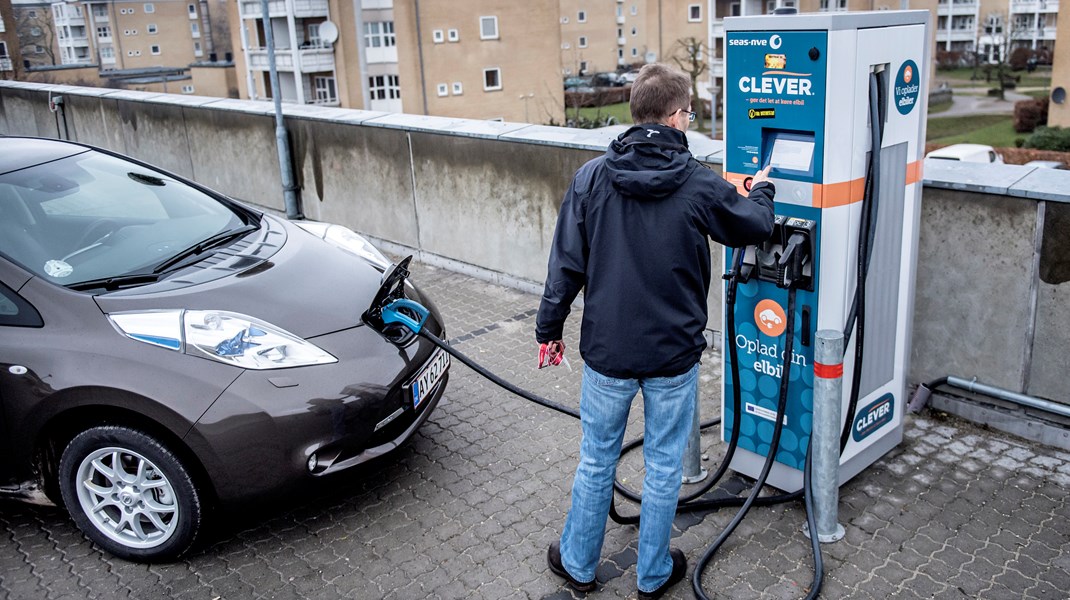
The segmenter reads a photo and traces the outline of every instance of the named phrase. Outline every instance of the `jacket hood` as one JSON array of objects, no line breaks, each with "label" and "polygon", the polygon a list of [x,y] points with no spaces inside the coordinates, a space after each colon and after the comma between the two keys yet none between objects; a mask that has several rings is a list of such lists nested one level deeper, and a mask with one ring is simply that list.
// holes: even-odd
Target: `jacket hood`
[{"label": "jacket hood", "polygon": [[689,151],[685,134],[677,129],[658,124],[645,124],[631,127],[610,144],[605,163],[612,183],[618,192],[625,196],[661,199],[672,194],[683,185],[697,165]]}]

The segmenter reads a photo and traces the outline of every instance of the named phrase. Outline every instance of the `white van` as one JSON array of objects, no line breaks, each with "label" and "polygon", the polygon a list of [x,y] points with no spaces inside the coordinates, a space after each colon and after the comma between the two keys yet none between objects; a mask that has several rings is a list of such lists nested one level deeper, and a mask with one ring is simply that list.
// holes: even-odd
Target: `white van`
[{"label": "white van", "polygon": [[928,159],[934,159],[982,163],[1004,163],[1003,158],[991,146],[978,144],[961,143],[952,145],[932,151],[924,157]]}]

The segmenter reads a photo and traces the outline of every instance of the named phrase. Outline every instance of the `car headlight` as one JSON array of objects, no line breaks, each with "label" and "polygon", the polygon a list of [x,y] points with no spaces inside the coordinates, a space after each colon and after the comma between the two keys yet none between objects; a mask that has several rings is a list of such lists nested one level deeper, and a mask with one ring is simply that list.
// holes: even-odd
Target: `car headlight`
[{"label": "car headlight", "polygon": [[366,239],[348,228],[341,225],[309,221],[298,221],[294,224],[331,244],[355,255],[367,261],[381,270],[388,268],[391,263],[385,256]]},{"label": "car headlight", "polygon": [[118,330],[131,339],[173,350],[204,357],[248,369],[263,370],[331,363],[337,362],[337,358],[309,342],[273,325],[246,315],[225,311],[197,310],[162,310],[160,311],[115,313],[107,316]]}]

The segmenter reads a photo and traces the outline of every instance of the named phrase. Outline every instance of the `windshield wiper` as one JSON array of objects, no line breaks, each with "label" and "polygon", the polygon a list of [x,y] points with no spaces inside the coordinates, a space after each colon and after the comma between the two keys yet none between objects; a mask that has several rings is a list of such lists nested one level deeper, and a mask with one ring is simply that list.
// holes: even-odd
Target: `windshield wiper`
[{"label": "windshield wiper", "polygon": [[134,274],[121,275],[84,281],[66,286],[70,289],[78,291],[83,291],[95,289],[115,290],[121,287],[141,285],[157,282],[161,275],[146,273],[132,273]]},{"label": "windshield wiper", "polygon": [[227,242],[234,240],[260,228],[256,225],[248,224],[235,229],[224,231],[208,238],[182,251],[161,263],[154,268],[152,273],[157,275],[160,274],[189,257],[198,255],[209,249],[222,245]]}]

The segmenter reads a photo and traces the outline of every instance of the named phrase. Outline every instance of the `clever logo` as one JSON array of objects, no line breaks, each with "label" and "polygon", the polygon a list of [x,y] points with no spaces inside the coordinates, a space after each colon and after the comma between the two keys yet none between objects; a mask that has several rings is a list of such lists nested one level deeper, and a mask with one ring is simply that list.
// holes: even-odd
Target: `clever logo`
[{"label": "clever logo", "polygon": [[754,316],[755,322],[760,332],[771,337],[778,337],[783,334],[786,328],[786,315],[784,309],[775,301],[768,299],[763,299],[755,306]]}]

